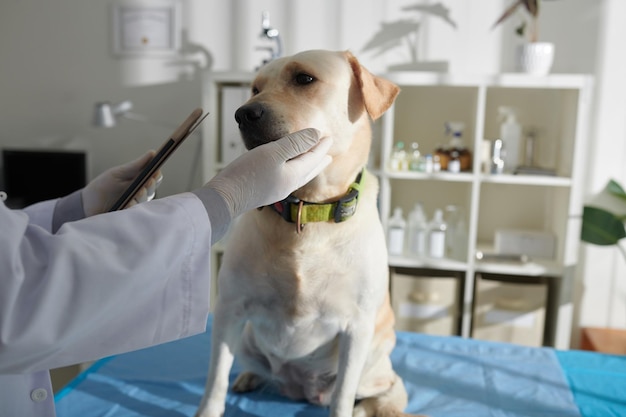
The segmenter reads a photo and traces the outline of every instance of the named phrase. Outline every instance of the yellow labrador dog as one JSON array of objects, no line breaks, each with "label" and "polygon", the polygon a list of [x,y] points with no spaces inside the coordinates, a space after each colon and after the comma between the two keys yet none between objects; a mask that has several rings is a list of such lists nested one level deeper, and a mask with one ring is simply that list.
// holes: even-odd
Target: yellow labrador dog
[{"label": "yellow labrador dog", "polygon": [[399,91],[397,86],[368,72],[351,53],[315,50],[275,60],[261,68],[252,85],[252,96],[235,114],[246,147],[250,149],[303,128],[313,127],[334,139],[330,152],[334,160],[323,172],[284,201],[244,214],[235,225],[228,242],[219,276],[219,294],[214,316],[211,360],[205,393],[197,417],[218,417],[224,414],[229,372],[235,355],[244,369],[232,387],[237,393],[252,390],[263,384],[273,384],[287,397],[330,407],[330,415],[336,417],[363,416],[402,416],[408,399],[402,381],[393,370],[389,355],[395,345],[394,316],[389,302],[387,251],[377,208],[378,183],[376,177],[365,170],[371,143],[370,119],[379,118],[392,104]]}]

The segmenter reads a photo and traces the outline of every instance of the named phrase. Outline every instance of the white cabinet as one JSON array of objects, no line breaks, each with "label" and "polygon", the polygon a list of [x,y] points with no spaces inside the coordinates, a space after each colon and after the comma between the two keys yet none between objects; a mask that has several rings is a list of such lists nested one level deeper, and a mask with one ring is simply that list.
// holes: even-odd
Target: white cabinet
[{"label": "white cabinet", "polygon": [[[382,75],[400,86],[402,90],[393,107],[376,122],[370,169],[380,177],[380,213],[385,225],[395,207],[402,207],[405,215],[420,201],[431,218],[435,209],[453,205],[459,207],[465,218],[467,230],[464,254],[454,259],[434,259],[392,255],[389,260],[391,267],[449,272],[462,276],[460,335],[470,337],[472,329],[476,275],[480,274],[547,283],[546,329],[544,343],[561,348],[568,348],[572,321],[572,289],[579,237],[587,127],[592,84],[592,77],[581,75],[553,75],[542,77],[513,74],[486,76],[399,72]],[[536,130],[535,164],[555,170],[556,176],[497,174],[482,173],[480,159],[482,139],[495,139],[499,136],[498,108],[504,105],[516,108],[520,122],[525,128],[532,127]],[[214,72],[206,74],[203,90],[203,107],[213,114],[204,122],[203,133],[204,180],[208,180],[223,164],[222,154],[228,154],[223,140],[235,128],[234,111],[238,105],[227,90],[236,87],[247,88],[253,77],[251,73]],[[395,141],[418,142],[422,153],[432,152],[444,139],[445,121],[459,121],[465,124],[463,140],[474,156],[470,171],[455,173],[391,172],[388,162]],[[477,249],[488,253],[494,250],[496,232],[502,230],[545,231],[555,238],[554,259],[532,259],[525,264],[479,261],[475,257]],[[214,259],[217,266],[218,246]],[[226,102],[230,108],[221,108]]]},{"label": "white cabinet", "polygon": [[[381,216],[385,225],[395,207],[401,207],[405,215],[420,201],[430,218],[436,209],[452,205],[459,207],[464,214],[467,227],[465,257],[436,259],[406,255],[389,257],[391,267],[420,268],[465,272],[461,335],[470,336],[472,330],[476,274],[485,273],[509,279],[548,281],[545,344],[568,349],[572,320],[572,290],[579,238],[588,113],[591,98],[592,78],[581,75],[553,75],[542,77],[513,74],[489,76],[460,76],[449,74],[415,73],[388,73],[385,77],[398,84],[402,90],[394,105],[377,123],[380,141],[372,160],[381,180],[380,203]],[[496,139],[499,135],[498,109],[501,105],[514,107],[524,128],[533,128],[536,133],[534,164],[554,170],[555,176],[538,175],[488,174],[481,166],[481,148],[484,139]],[[463,140],[474,156],[471,169],[460,173],[445,172],[431,173],[390,170],[389,157],[396,142],[403,141],[408,145],[416,141],[422,154],[433,152],[445,139],[444,125],[446,121],[459,121],[465,124]],[[495,236],[498,231],[514,230],[552,236],[555,241],[553,259],[533,258],[526,263],[476,260],[476,252],[495,253]]]},{"label": "white cabinet", "polygon": [[[250,84],[254,74],[247,72],[206,72],[203,79],[202,104],[203,109],[211,114],[203,121],[202,130],[202,183],[206,183],[226,164],[236,158],[237,154],[244,151],[234,116],[236,109],[247,100],[250,95]],[[217,275],[223,251],[223,245],[219,242],[213,246],[211,257],[212,268],[211,295],[211,309],[215,306],[217,291]]]}]

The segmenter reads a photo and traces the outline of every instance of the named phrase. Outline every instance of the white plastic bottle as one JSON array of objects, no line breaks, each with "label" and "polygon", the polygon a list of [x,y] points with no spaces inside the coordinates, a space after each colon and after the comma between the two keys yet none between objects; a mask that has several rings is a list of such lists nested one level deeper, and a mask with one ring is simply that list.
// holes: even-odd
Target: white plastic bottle
[{"label": "white plastic bottle", "polygon": [[420,171],[421,154],[419,150],[419,146],[417,142],[413,142],[411,145],[411,153],[408,157],[408,170],[416,172]]},{"label": "white plastic bottle", "polygon": [[404,142],[400,141],[395,144],[390,157],[389,164],[390,170],[397,172],[406,171],[408,168],[408,159],[406,150]]},{"label": "white plastic bottle", "polygon": [[421,203],[417,203],[409,215],[407,228],[408,232],[408,250],[410,254],[418,257],[422,257],[426,255],[427,241],[428,223]]},{"label": "white plastic bottle", "polygon": [[456,228],[460,215],[460,209],[457,205],[446,205],[444,212],[444,220],[447,226],[446,231],[446,239],[445,243],[446,251],[446,257],[451,257],[451,255],[454,251]]},{"label": "white plastic bottle", "polygon": [[505,106],[500,106],[499,111],[502,122],[500,126],[500,139],[502,139],[505,151],[504,160],[504,171],[508,173],[513,173],[519,165],[519,160],[521,140],[521,127],[518,122],[514,111],[512,108]]},{"label": "white plastic bottle", "polygon": [[402,255],[404,250],[404,246],[406,223],[403,216],[401,207],[395,207],[393,215],[388,222],[388,240],[387,238],[388,251],[390,255]]},{"label": "white plastic bottle", "polygon": [[467,259],[468,243],[468,233],[466,225],[464,219],[460,218],[455,228],[455,243],[453,247],[453,251],[451,255],[452,258],[460,261],[464,261]]},{"label": "white plastic bottle", "polygon": [[467,255],[467,230],[464,219],[463,211],[459,206],[453,205],[448,205],[445,209],[445,214],[444,218],[447,225],[446,236],[446,257],[453,259],[462,261],[466,259]]},{"label": "white plastic bottle", "polygon": [[433,258],[444,258],[446,251],[446,233],[447,225],[443,218],[443,212],[441,209],[437,209],[429,226],[429,235],[428,244],[429,256]]}]

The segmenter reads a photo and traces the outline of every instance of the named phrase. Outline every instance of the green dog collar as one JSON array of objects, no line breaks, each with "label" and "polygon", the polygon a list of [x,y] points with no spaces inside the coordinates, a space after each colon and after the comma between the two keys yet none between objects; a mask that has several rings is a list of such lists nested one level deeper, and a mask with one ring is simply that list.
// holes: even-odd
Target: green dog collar
[{"label": "green dog collar", "polygon": [[270,206],[284,219],[291,223],[296,223],[296,229],[298,234],[306,223],[332,221],[339,223],[347,220],[354,215],[356,211],[359,195],[364,183],[365,169],[363,169],[356,178],[355,182],[351,184],[346,194],[337,201],[329,203],[315,203],[303,201],[291,196]]}]

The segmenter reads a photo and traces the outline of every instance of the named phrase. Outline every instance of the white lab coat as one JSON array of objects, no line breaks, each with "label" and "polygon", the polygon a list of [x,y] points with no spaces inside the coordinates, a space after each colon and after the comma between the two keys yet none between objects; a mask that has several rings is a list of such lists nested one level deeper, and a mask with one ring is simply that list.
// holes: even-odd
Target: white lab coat
[{"label": "white lab coat", "polygon": [[[56,201],[42,202],[23,211],[10,210],[0,201],[0,417],[51,417],[55,415],[48,369],[84,362],[165,342],[204,332],[209,308],[211,225],[205,206],[195,194],[185,194],[163,198],[122,211],[64,224],[55,234],[50,231]],[[224,229],[221,224],[213,229]]]}]

